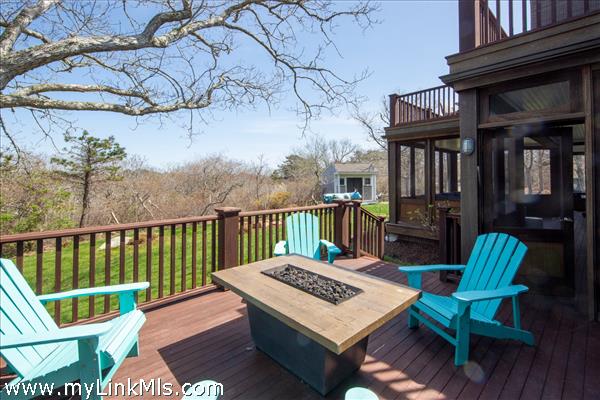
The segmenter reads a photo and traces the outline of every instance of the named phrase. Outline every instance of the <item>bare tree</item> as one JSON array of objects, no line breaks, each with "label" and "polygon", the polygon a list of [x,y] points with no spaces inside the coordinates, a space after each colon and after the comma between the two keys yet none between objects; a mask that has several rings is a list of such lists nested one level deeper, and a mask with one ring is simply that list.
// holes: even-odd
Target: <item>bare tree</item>
[{"label": "bare tree", "polygon": [[[262,99],[270,106],[277,100],[276,95],[291,93],[295,96],[297,110],[306,123],[325,109],[330,109],[353,102],[355,86],[366,74],[344,79],[323,62],[328,51],[336,51],[332,38],[333,28],[341,18],[350,18],[363,28],[369,27],[375,6],[368,2],[348,3],[325,0],[142,0],[69,1],[65,0],[22,0],[3,3],[0,12],[0,108],[23,108],[47,120],[58,110],[75,110],[109,111],[134,116],[164,115],[181,110],[189,112],[189,128],[191,134],[195,114],[203,120],[209,111],[254,105]],[[270,62],[254,66],[243,61],[242,44],[253,46]],[[306,35],[318,35],[319,40],[306,40]],[[10,135],[3,122],[0,126],[11,141]]]},{"label": "bare tree", "polygon": [[358,149],[357,145],[352,143],[349,139],[343,139],[341,140],[332,140],[328,142],[329,151],[330,155],[330,161],[336,163],[342,163],[348,161],[351,156],[356,153]]},{"label": "bare tree", "polygon": [[387,141],[383,137],[385,134],[385,128],[390,126],[390,117],[388,103],[387,99],[385,97],[381,99],[379,111],[374,112],[370,112],[360,108],[358,105],[354,105],[353,112],[353,118],[361,124],[369,140],[374,142],[384,150],[387,150]]}]

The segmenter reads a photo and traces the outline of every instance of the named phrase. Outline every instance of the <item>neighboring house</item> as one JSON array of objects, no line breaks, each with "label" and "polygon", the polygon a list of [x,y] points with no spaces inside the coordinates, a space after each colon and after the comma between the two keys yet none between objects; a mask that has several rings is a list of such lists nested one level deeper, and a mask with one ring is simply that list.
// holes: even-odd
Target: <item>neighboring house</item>
[{"label": "neighboring house", "polygon": [[324,171],[324,176],[323,193],[342,193],[358,191],[361,195],[364,202],[373,202],[377,201],[377,196],[376,189],[377,185],[376,174],[377,172],[373,164],[367,163],[333,163]]},{"label": "neighboring house", "polygon": [[[490,232],[505,232],[520,238],[530,248],[518,278],[535,292],[569,301],[592,319],[600,319],[600,0],[530,1],[510,1],[462,0],[456,3],[459,9],[459,52],[446,57],[450,72],[441,78],[446,85],[390,97],[390,125],[386,130],[389,158],[389,196],[390,218],[386,231],[397,235],[441,240],[440,249],[459,249],[452,254],[456,261],[466,261],[478,234]],[[438,206],[455,211],[438,228]],[[450,225],[454,234],[446,234]]]}]

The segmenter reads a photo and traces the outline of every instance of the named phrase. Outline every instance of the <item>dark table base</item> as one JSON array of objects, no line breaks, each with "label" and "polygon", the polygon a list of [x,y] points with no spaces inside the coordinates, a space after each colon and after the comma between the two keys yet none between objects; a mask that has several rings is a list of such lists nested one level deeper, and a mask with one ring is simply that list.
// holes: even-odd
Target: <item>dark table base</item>
[{"label": "dark table base", "polygon": [[365,358],[368,341],[368,336],[363,339],[339,355],[332,352],[313,340],[286,325],[262,310],[248,303],[247,308],[251,331],[256,347],[315,389],[321,394],[325,395],[351,374],[359,369]]}]

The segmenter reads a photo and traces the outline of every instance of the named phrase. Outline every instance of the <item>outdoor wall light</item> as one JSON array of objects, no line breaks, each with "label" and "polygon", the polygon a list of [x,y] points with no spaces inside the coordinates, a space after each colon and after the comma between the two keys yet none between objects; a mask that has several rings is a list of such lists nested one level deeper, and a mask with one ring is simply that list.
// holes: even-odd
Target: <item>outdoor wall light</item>
[{"label": "outdoor wall light", "polygon": [[474,139],[470,138],[464,138],[463,140],[462,138],[461,150],[462,154],[467,155],[472,155],[475,149],[475,144]]}]

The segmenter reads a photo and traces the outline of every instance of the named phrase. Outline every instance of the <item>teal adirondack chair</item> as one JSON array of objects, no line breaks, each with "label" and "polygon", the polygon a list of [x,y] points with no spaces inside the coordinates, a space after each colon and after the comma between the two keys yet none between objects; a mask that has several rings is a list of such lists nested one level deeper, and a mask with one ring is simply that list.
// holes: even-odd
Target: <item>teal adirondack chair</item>
[{"label": "teal adirondack chair", "polygon": [[321,246],[325,246],[327,250],[329,263],[333,263],[336,256],[340,254],[341,250],[331,242],[319,238],[319,218],[309,213],[295,213],[286,218],[287,241],[281,241],[276,244],[274,252],[275,256],[279,256],[294,253],[320,260],[320,256]]},{"label": "teal adirondack chair", "polygon": [[[32,384],[53,384],[56,390],[65,384],[79,380],[82,386],[86,384],[94,390],[88,399],[101,399],[96,389],[99,383],[103,390],[125,358],[138,355],[138,333],[145,320],[144,314],[136,308],[134,293],[150,286],[147,282],[81,289],[60,293],[36,296],[14,264],[9,260],[0,258],[0,354],[17,377],[7,384],[0,393],[1,399],[28,399],[41,394],[24,394],[23,385]],[[85,296],[106,294],[118,294],[120,303],[120,316],[103,323],[80,325],[64,328],[59,328],[43,306],[45,302]],[[18,396],[14,391],[21,384]]]},{"label": "teal adirondack chair", "polygon": [[[400,271],[407,273],[409,285],[414,288],[421,289],[421,274],[425,272],[445,270],[464,271],[456,292],[449,296],[444,296],[423,292],[421,297],[409,310],[408,327],[417,328],[420,321],[455,346],[455,365],[460,366],[467,362],[469,354],[469,342],[471,333],[497,338],[518,340],[530,345],[534,345],[534,338],[531,332],[521,329],[518,295],[529,290],[525,285],[511,285],[527,251],[527,247],[517,239],[507,234],[491,233],[478,236],[467,265],[435,265],[415,267],[399,267]],[[512,298],[513,327],[506,326],[494,319],[503,298]],[[443,326],[456,332],[456,336],[452,336],[419,313],[421,312]]]}]

